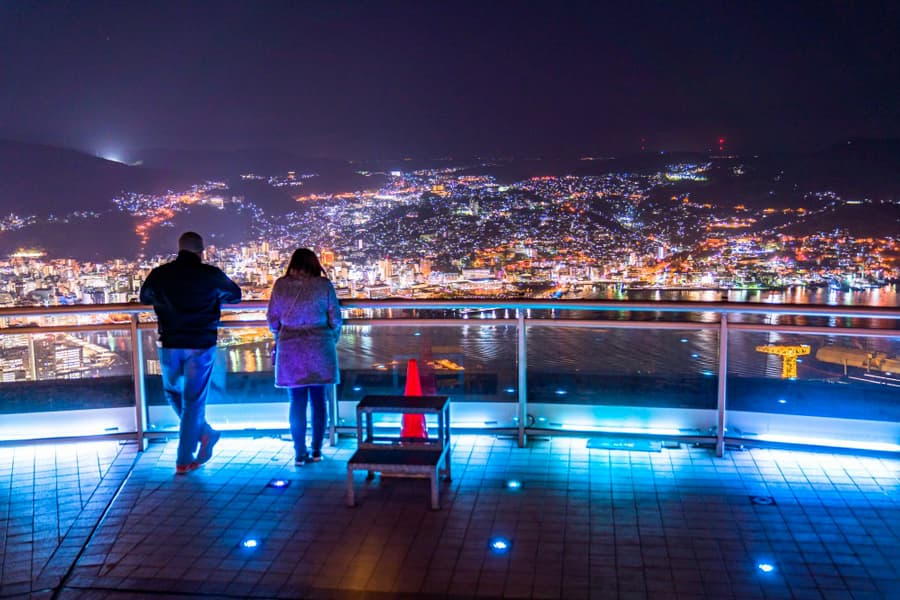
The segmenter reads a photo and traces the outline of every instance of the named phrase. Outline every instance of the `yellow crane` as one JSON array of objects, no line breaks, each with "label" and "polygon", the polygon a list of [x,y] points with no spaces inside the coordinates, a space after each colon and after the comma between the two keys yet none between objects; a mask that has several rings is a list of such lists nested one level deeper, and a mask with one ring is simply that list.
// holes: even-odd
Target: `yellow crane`
[{"label": "yellow crane", "polygon": [[755,351],[775,355],[782,357],[782,378],[788,379],[797,377],[797,356],[810,355],[810,346],[805,344],[799,345],[764,345],[756,346]]}]

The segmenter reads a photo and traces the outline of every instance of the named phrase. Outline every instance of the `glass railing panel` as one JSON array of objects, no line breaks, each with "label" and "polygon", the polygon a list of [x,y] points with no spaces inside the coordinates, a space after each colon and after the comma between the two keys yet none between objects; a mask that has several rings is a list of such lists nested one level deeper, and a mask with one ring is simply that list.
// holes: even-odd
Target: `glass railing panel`
[{"label": "glass railing panel", "polygon": [[[451,399],[451,426],[468,428],[510,428],[516,426],[517,379],[516,360],[516,331],[513,325],[470,323],[462,321],[446,326],[345,325],[338,351],[343,384],[338,389],[338,426],[347,426],[356,424],[355,407],[361,398],[370,394],[404,395],[409,359],[416,359],[423,394],[448,395]],[[385,426],[400,421],[379,414]]]},{"label": "glass railing panel", "polygon": [[665,435],[708,435],[715,424],[717,401],[718,328],[684,330],[610,327],[559,327],[549,323],[527,328],[528,369],[528,426],[552,430],[642,433]]},{"label": "glass railing panel", "polygon": [[727,384],[727,436],[777,442],[900,451],[900,337],[870,337],[739,331],[730,331],[729,336],[729,368]]},{"label": "glass railing panel", "polygon": [[0,440],[17,440],[127,433],[136,431],[131,339],[129,330],[102,330],[98,331],[71,331],[40,333],[10,333],[4,330],[0,337]]},{"label": "glass railing panel", "polygon": [[[242,328],[224,328],[220,330],[216,357],[207,405],[207,419],[215,428],[226,430],[283,429],[288,427],[287,397],[285,391],[274,388],[271,355],[272,338],[267,329],[255,327]],[[147,431],[177,431],[179,421],[163,395],[157,347],[156,331],[143,331],[142,335],[144,360],[145,402],[147,409]]]},{"label": "glass railing panel", "polygon": [[[451,424],[455,427],[480,428],[515,428],[516,402],[515,327],[507,325],[471,325],[424,327],[349,324],[344,327],[338,349],[342,382],[337,388],[338,408],[336,426],[356,426],[355,407],[361,398],[368,394],[404,395],[408,361],[416,358],[423,394],[449,395],[452,401]],[[271,338],[264,328],[230,328],[220,332],[217,357],[207,409],[207,420],[218,429],[288,429],[287,391],[274,388],[271,360]],[[163,396],[155,332],[145,331],[143,337],[148,431],[176,431],[179,422]],[[397,426],[399,419],[379,415],[383,427]]]}]

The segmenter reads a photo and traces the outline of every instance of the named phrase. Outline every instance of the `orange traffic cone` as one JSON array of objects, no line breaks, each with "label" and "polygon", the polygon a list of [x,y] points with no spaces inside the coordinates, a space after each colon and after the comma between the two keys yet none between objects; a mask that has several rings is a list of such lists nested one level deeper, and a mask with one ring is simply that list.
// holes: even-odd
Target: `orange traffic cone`
[{"label": "orange traffic cone", "polygon": [[[422,414],[404,414],[402,418],[401,438],[428,438],[426,427],[425,416]],[[408,361],[406,385],[404,395],[407,396],[422,396],[422,391],[417,362],[414,358]]]}]

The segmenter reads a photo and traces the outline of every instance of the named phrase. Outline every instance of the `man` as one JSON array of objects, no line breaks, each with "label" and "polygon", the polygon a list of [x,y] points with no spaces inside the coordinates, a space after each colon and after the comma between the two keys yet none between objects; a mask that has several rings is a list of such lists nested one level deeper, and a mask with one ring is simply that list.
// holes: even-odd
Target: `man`
[{"label": "man", "polygon": [[[223,303],[233,304],[241,301],[241,289],[217,267],[202,263],[203,238],[195,232],[186,232],[178,240],[178,255],[175,261],[153,268],[140,290],[140,301],[145,304],[152,304],[158,319],[159,355],[165,396],[181,420],[175,474],[186,474],[211,459],[213,448],[221,436],[205,420],[205,408],[216,352],[217,330]],[[196,457],[193,455],[199,441],[200,447]]]}]

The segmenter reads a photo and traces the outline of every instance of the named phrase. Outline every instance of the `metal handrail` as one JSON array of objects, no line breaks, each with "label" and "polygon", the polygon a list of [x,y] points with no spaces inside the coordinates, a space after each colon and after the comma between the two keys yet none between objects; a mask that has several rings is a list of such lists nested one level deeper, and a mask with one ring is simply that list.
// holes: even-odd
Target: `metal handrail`
[{"label": "metal handrail", "polygon": [[[451,310],[471,308],[481,309],[536,310],[566,310],[699,313],[704,312],[719,314],[766,314],[900,320],[900,307],[874,307],[726,302],[603,300],[526,300],[508,299],[496,300],[472,299],[444,300],[381,299],[377,300],[346,299],[341,301],[342,309],[417,309],[421,310],[438,309]],[[0,307],[0,319],[23,316],[51,316],[73,314],[130,314],[152,313],[152,307],[135,303],[121,303],[100,305],[73,305],[21,307]],[[224,306],[226,311],[266,310],[268,304],[267,300],[248,300],[238,304]]]},{"label": "metal handrail", "polygon": [[[520,446],[526,445],[527,415],[527,328],[534,327],[694,330],[719,330],[719,380],[717,388],[716,454],[723,455],[727,418],[726,402],[728,358],[728,335],[729,330],[830,335],[880,337],[900,337],[900,329],[854,327],[838,323],[833,327],[747,323],[736,323],[729,315],[756,314],[810,316],[881,320],[888,319],[900,327],[900,307],[860,307],[754,303],[708,302],[635,302],[624,300],[487,300],[481,299],[433,300],[385,299],[381,300],[343,300],[340,307],[345,310],[451,310],[470,309],[515,311],[515,318],[458,317],[454,318],[377,318],[347,317],[345,324],[353,326],[515,326],[517,331],[518,437]],[[140,448],[145,447],[144,416],[146,410],[142,348],[140,342],[141,331],[156,328],[151,307],[134,303],[122,304],[0,308],[0,319],[34,316],[91,315],[121,315],[126,318],[119,322],[69,325],[35,325],[0,327],[0,336],[42,333],[114,330],[130,331],[131,336],[137,436]],[[549,315],[527,315],[532,310],[568,313],[572,311],[617,312],[713,313],[719,316],[718,320],[707,322],[687,321],[639,321],[599,319],[562,319]],[[222,328],[268,327],[264,319],[245,320],[229,318],[243,312],[264,311],[268,304],[266,300],[250,300],[237,305],[225,305]],[[330,438],[335,439],[335,426],[332,418]],[[337,404],[336,394],[332,394],[333,407]]]}]

